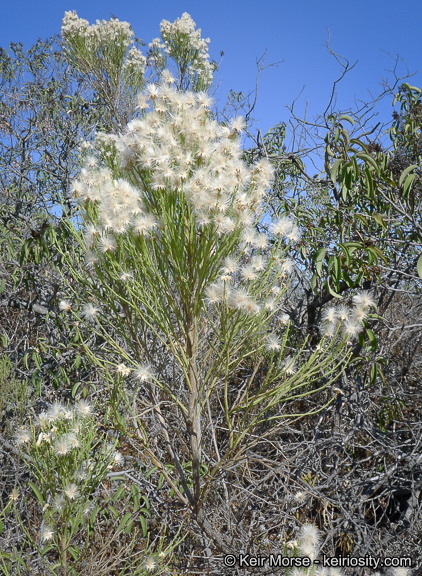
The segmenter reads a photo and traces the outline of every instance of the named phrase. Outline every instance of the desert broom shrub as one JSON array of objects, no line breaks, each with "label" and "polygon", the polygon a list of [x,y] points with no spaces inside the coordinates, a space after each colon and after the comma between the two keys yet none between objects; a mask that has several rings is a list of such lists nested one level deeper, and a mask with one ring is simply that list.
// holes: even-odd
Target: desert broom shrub
[{"label": "desert broom shrub", "polygon": [[[291,268],[288,254],[300,240],[299,227],[289,215],[279,215],[270,225],[270,236],[257,233],[256,225],[265,212],[266,191],[271,185],[274,170],[266,159],[248,168],[243,161],[240,139],[243,121],[240,117],[223,127],[210,114],[211,99],[205,92],[178,92],[164,73],[161,85],[149,84],[137,99],[140,116],[129,123],[123,134],[102,140],[97,156],[90,156],[73,188],[81,207],[81,225],[71,229],[86,259],[82,261],[80,249],[63,253],[74,281],[68,284],[67,300],[60,305],[64,314],[71,314],[102,342],[101,349],[86,345],[86,354],[122,383],[120,391],[145,452],[181,500],[188,505],[207,533],[213,533],[201,509],[220,473],[244,457],[246,450],[256,442],[253,434],[265,423],[271,422],[269,434],[283,426],[282,403],[318,392],[338,379],[348,360],[346,341],[355,325],[349,315],[332,312],[326,318],[329,327],[319,346],[312,351],[305,341],[299,350],[287,350],[290,321],[281,310]],[[145,424],[135,406],[139,396],[159,420],[166,447],[179,477],[172,477],[152,447]],[[189,458],[183,462],[170,440],[173,415],[177,414],[189,441]],[[233,390],[231,377],[247,364],[253,373],[237,390]],[[157,372],[157,342],[166,361]],[[210,430],[219,455],[210,460]],[[206,434],[207,472],[201,475]],[[253,381],[258,370],[262,376],[258,389]],[[81,302],[81,293],[89,294],[89,301]],[[215,431],[217,426],[221,428],[220,442]],[[220,416],[211,413],[218,408]]]}]

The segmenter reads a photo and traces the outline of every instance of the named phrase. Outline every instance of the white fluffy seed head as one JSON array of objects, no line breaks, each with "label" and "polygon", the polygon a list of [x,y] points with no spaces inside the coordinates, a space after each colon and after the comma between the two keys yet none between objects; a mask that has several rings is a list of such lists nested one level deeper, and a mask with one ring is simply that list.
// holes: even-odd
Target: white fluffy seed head
[{"label": "white fluffy seed head", "polygon": [[350,316],[350,312],[348,308],[346,306],[342,305],[337,308],[337,318],[342,322],[343,322],[347,321]]},{"label": "white fluffy seed head", "polygon": [[54,500],[54,504],[53,505],[54,509],[60,512],[61,511],[62,511],[65,505],[65,500],[62,494],[57,494]]},{"label": "white fluffy seed head", "polygon": [[16,431],[15,436],[15,440],[18,445],[23,445],[21,444],[29,443],[31,439],[31,434],[29,430],[27,429],[23,429],[23,428]]},{"label": "white fluffy seed head", "polygon": [[41,531],[40,538],[42,542],[47,542],[53,540],[55,534],[54,529],[50,526],[43,524],[41,528]]},{"label": "white fluffy seed head", "polygon": [[288,234],[290,234],[294,226],[293,221],[290,217],[283,217],[277,220],[270,224],[270,231],[276,236],[282,236],[287,237]]},{"label": "white fluffy seed head", "polygon": [[287,358],[281,365],[286,375],[291,376],[295,374],[297,370],[295,361],[296,360]]},{"label": "white fluffy seed head", "polygon": [[71,500],[76,500],[79,496],[79,490],[76,484],[74,483],[69,483],[64,489],[64,493],[70,501]]},{"label": "white fluffy seed head", "polygon": [[79,439],[75,433],[74,432],[70,432],[65,435],[65,439],[69,445],[70,448],[72,449],[80,447],[80,443]]},{"label": "white fluffy seed head", "polygon": [[351,338],[355,338],[359,333],[362,329],[362,325],[360,321],[355,318],[349,318],[343,325],[343,329],[346,335]]},{"label": "white fluffy seed head", "polygon": [[303,555],[308,557],[314,560],[318,554],[320,541],[320,536],[319,531],[316,526],[312,524],[308,524],[303,526],[299,534],[300,546],[300,550]]},{"label": "white fluffy seed head", "polygon": [[280,350],[281,348],[281,344],[279,339],[276,334],[271,334],[267,336],[266,345],[267,350],[271,352]]},{"label": "white fluffy seed head", "polygon": [[225,258],[224,263],[224,269],[223,269],[226,274],[230,274],[235,273],[238,268],[238,266],[237,259],[233,257],[229,256]]},{"label": "white fluffy seed head", "polygon": [[65,300],[62,300],[59,304],[59,310],[64,311],[70,311],[71,309],[71,304]]},{"label": "white fluffy seed head", "polygon": [[86,401],[82,399],[80,399],[77,404],[76,406],[76,410],[79,416],[83,418],[90,416],[92,413],[92,406]]},{"label": "white fluffy seed head", "polygon": [[256,280],[258,276],[254,266],[252,265],[245,265],[241,270],[241,275],[243,279],[247,281],[251,281]]},{"label": "white fluffy seed head", "polygon": [[143,382],[151,381],[153,378],[153,373],[149,365],[140,365],[134,372],[134,378],[140,381]]},{"label": "white fluffy seed head", "polygon": [[324,311],[323,316],[323,321],[330,323],[335,323],[337,318],[337,316],[336,309],[333,307],[329,307]]},{"label": "white fluffy seed head", "polygon": [[358,304],[352,311],[352,317],[357,320],[355,321],[362,322],[368,316],[368,312],[367,312],[365,307],[361,304]]},{"label": "white fluffy seed head", "polygon": [[71,447],[66,437],[61,437],[56,440],[54,444],[54,448],[55,452],[58,456],[64,456],[70,452],[71,448]]},{"label": "white fluffy seed head", "polygon": [[224,297],[226,289],[225,290],[224,284],[219,284],[215,283],[208,286],[205,290],[205,302],[209,304],[216,304],[222,301]]},{"label": "white fluffy seed head", "polygon": [[56,402],[52,405],[51,405],[47,413],[47,418],[49,423],[51,423],[57,420],[62,417],[66,409],[64,405],[58,402]]},{"label": "white fluffy seed head", "polygon": [[154,571],[157,566],[157,563],[154,557],[150,557],[148,558],[147,558],[144,565],[146,570],[151,572]]},{"label": "white fluffy seed head", "polygon": [[95,319],[99,311],[100,310],[91,303],[87,303],[83,308],[81,314],[82,317],[89,321]]},{"label": "white fluffy seed head", "polygon": [[391,570],[391,575],[394,576],[410,576],[411,572],[409,568],[401,567],[396,567]]},{"label": "white fluffy seed head", "polygon": [[356,307],[361,307],[364,309],[371,308],[375,308],[376,310],[376,302],[372,294],[368,291],[363,291],[353,297],[353,301]]},{"label": "white fluffy seed head", "polygon": [[130,368],[123,364],[119,364],[116,369],[117,373],[118,373],[124,377],[129,376],[132,370]]}]

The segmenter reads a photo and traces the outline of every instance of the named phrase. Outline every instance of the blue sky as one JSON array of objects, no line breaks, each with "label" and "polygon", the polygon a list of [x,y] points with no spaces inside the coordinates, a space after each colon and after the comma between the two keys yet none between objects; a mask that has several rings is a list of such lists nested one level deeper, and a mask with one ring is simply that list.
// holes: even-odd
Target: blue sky
[{"label": "blue sky", "polygon": [[[118,19],[130,22],[137,36],[148,42],[159,35],[159,23],[163,18],[173,21],[185,11],[189,12],[206,37],[211,37],[210,56],[218,61],[222,50],[225,54],[218,76],[220,80],[219,102],[223,104],[230,89],[247,93],[255,88],[256,60],[267,51],[266,63],[281,62],[278,66],[264,70],[260,79],[258,102],[255,115],[257,128],[265,131],[276,123],[289,117],[286,107],[303,91],[296,105],[297,114],[302,115],[308,101],[308,119],[324,110],[329,99],[333,82],[340,76],[341,68],[325,47],[329,28],[331,49],[357,65],[340,85],[338,93],[338,107],[344,110],[352,106],[355,99],[366,100],[381,91],[380,83],[383,77],[393,78],[390,70],[395,64],[394,57],[399,54],[398,75],[420,71],[409,80],[409,84],[422,86],[422,70],[420,40],[420,26],[422,19],[422,2],[418,0],[402,0],[400,5],[390,0],[356,0],[350,3],[339,0],[253,0],[233,1],[166,0],[143,2],[139,0],[57,0],[53,2],[18,0],[14,2],[2,2],[0,9],[0,46],[7,48],[11,41],[22,41],[27,48],[39,37],[44,38],[60,31],[61,20],[66,10],[76,10],[79,16],[93,22],[97,19],[109,19],[113,13]],[[391,118],[391,104],[387,101],[380,109],[384,120]]]}]

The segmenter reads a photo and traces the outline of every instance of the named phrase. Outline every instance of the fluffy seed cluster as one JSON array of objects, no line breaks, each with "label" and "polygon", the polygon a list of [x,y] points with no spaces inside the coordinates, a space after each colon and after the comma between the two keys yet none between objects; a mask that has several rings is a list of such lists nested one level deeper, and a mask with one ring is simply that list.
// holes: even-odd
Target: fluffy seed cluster
[{"label": "fluffy seed cluster", "polygon": [[174,58],[175,54],[175,48],[179,46],[189,47],[189,55],[186,56],[190,63],[189,70],[190,77],[196,75],[205,84],[211,84],[215,67],[209,60],[208,47],[210,40],[201,38],[201,29],[196,30],[196,24],[188,13],[185,12],[181,17],[177,19],[172,23],[166,20],[162,20],[160,27],[162,41],[158,38],[154,39],[149,45],[151,60],[161,62],[160,51],[163,50],[165,54]]},{"label": "fluffy seed cluster", "polygon": [[15,434],[15,440],[18,445],[21,445],[30,442],[31,438],[31,434],[29,430],[25,429],[19,429]]},{"label": "fluffy seed cluster", "polygon": [[69,500],[76,500],[79,496],[79,490],[76,484],[74,483],[69,483],[65,486],[64,491],[64,493]]},{"label": "fluffy seed cluster", "polygon": [[250,315],[256,314],[260,311],[261,307],[255,300],[245,287],[231,288],[221,283],[213,283],[206,288],[205,293],[205,302],[208,304],[217,304],[225,301],[229,309],[237,310]]},{"label": "fluffy seed cluster", "polygon": [[128,48],[133,41],[134,34],[130,25],[128,22],[122,22],[115,18],[108,21],[104,21],[97,20],[96,24],[90,25],[88,21],[78,17],[76,11],[66,11],[62,22],[61,35],[65,41],[70,41],[77,37],[83,38],[86,42],[87,48],[92,48],[104,41],[112,43],[115,42],[121,43]]},{"label": "fluffy seed cluster", "polygon": [[[300,233],[298,228],[291,217],[284,217],[275,222],[271,223],[270,230],[274,235],[279,236],[285,236],[290,240],[295,242],[300,240]],[[288,271],[286,268],[286,274]]]},{"label": "fluffy seed cluster", "polygon": [[320,535],[319,530],[313,524],[308,524],[303,526],[299,534],[300,544],[300,549],[301,555],[308,557],[313,561],[315,560],[318,555],[319,551],[320,539]]},{"label": "fluffy seed cluster", "polygon": [[41,532],[40,536],[41,542],[49,542],[49,541],[53,540],[55,533],[53,527],[43,524],[41,528]]},{"label": "fluffy seed cluster", "polygon": [[332,306],[325,309],[322,317],[325,333],[329,337],[335,336],[339,323],[341,323],[344,334],[351,338],[356,337],[362,329],[362,321],[366,319],[371,308],[376,308],[376,301],[370,292],[363,291],[353,297],[354,308],[348,308],[343,305],[336,307]]},{"label": "fluffy seed cluster", "polygon": [[[244,122],[238,118],[225,128],[209,116],[210,99],[205,93],[181,92],[164,83],[160,85],[150,84],[138,97],[139,108],[145,109],[151,107],[150,112],[130,122],[124,134],[117,138],[115,144],[121,159],[121,168],[137,173],[138,188],[121,178],[113,178],[110,170],[97,167],[96,162],[89,158],[79,180],[73,183],[74,194],[84,201],[98,202],[101,231],[100,248],[102,252],[111,251],[116,247],[109,233],[120,234],[132,229],[135,233],[148,235],[158,224],[156,217],[145,210],[145,206],[154,194],[171,193],[182,193],[194,209],[198,227],[213,225],[218,234],[230,233],[238,226],[244,228],[250,227],[261,207],[273,177],[273,168],[267,160],[262,160],[249,170],[242,160],[242,152],[238,135]],[[98,240],[99,232],[95,227],[86,231],[87,243],[92,246]],[[244,240],[254,242],[255,238]]]},{"label": "fluffy seed cluster", "polygon": [[145,70],[147,62],[146,58],[139,49],[133,46],[129,50],[124,65],[124,67],[130,70],[135,70],[138,72],[143,74]]}]

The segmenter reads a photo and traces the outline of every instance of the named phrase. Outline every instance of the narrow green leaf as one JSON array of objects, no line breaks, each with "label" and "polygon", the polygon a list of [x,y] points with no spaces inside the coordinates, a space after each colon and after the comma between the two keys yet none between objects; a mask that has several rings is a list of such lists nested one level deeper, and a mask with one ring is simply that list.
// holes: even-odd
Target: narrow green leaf
[{"label": "narrow green leaf", "polygon": [[80,553],[80,549],[78,554],[78,551],[71,547],[70,548],[69,546],[68,551],[71,555],[75,561],[77,561],[79,557]]},{"label": "narrow green leaf", "polygon": [[422,279],[422,254],[421,254],[418,259],[417,264],[417,270],[419,277],[421,277]]},{"label": "narrow green leaf", "polygon": [[348,248],[342,243],[339,244],[339,245],[345,256],[346,260],[346,265],[349,266],[350,266],[351,262],[350,254]]},{"label": "narrow green leaf", "polygon": [[325,248],[322,248],[318,249],[314,256],[314,260],[316,265],[316,270],[319,277],[321,275],[322,267],[325,257],[327,253],[327,249]]},{"label": "narrow green leaf", "polygon": [[418,87],[409,85],[408,83],[403,83],[403,87],[405,87],[410,93],[410,91],[414,91],[420,93],[422,93],[422,90]]},{"label": "narrow green leaf", "polygon": [[35,371],[34,371],[33,375],[32,373],[31,381],[34,386],[36,386],[36,381],[40,374],[40,370],[39,369]]},{"label": "narrow green leaf", "polygon": [[115,521],[118,517],[118,513],[116,509],[111,505],[108,505],[108,510],[110,510],[110,511],[114,517]]},{"label": "narrow green leaf", "polygon": [[374,219],[377,223],[379,225],[384,228],[387,228],[387,226],[384,220],[381,215],[377,213],[378,214],[374,214]]},{"label": "narrow green leaf", "polygon": [[330,146],[327,143],[326,150],[327,154],[332,157],[335,157],[335,155],[332,150]]},{"label": "narrow green leaf", "polygon": [[358,165],[355,157],[352,157],[352,161],[354,172],[353,177],[355,181],[358,179],[359,175],[359,167]]},{"label": "narrow green leaf", "polygon": [[79,381],[80,382],[76,382],[74,386],[72,388],[72,393],[71,391],[72,397],[73,398],[75,398],[78,390],[82,383]]},{"label": "narrow green leaf", "polygon": [[143,535],[145,538],[147,535],[147,526],[145,518],[142,516],[140,516],[139,519],[140,523],[142,527]]},{"label": "narrow green leaf", "polygon": [[338,285],[341,277],[341,263],[339,255],[334,258],[334,265],[335,279]]},{"label": "narrow green leaf", "polygon": [[112,498],[112,501],[115,502],[121,497],[124,492],[125,488],[124,484],[122,484],[118,489],[115,494]]},{"label": "narrow green leaf", "polygon": [[345,120],[354,125],[354,121],[352,117],[346,114],[342,114],[338,119],[340,121]]},{"label": "narrow green leaf", "polygon": [[344,242],[343,245],[347,248],[351,249],[351,251],[357,249],[361,249],[362,247],[362,243],[358,242],[354,242],[350,241],[351,242]]},{"label": "narrow green leaf", "polygon": [[343,128],[341,131],[341,132],[343,136],[346,148],[349,148],[350,144],[350,137],[347,131]]},{"label": "narrow green leaf", "polygon": [[343,159],[341,158],[335,161],[332,167],[330,173],[331,179],[334,183],[336,180],[337,174],[340,166],[343,161]]},{"label": "narrow green leaf", "polygon": [[403,187],[403,197],[405,198],[408,196],[409,192],[414,180],[415,180],[417,176],[414,172],[413,174],[409,174],[407,177]]},{"label": "narrow green leaf", "polygon": [[375,319],[379,321],[382,321],[382,317],[377,314],[373,313],[370,313],[366,316],[371,319]]},{"label": "narrow green leaf", "polygon": [[346,188],[349,190],[352,188],[352,168],[350,167],[348,167],[345,172],[345,176],[344,180]]},{"label": "narrow green leaf", "polygon": [[328,279],[325,283],[325,286],[330,294],[334,297],[338,299],[342,299],[342,296],[336,293],[331,287],[329,283],[329,281]]},{"label": "narrow green leaf", "polygon": [[418,168],[418,165],[414,164],[415,165],[408,166],[402,173],[399,180],[399,186],[401,186],[409,173],[413,171],[416,168]]},{"label": "narrow green leaf", "polygon": [[128,521],[129,520],[131,519],[131,513],[129,512],[125,514],[120,523],[118,528],[117,532],[120,532],[124,527]]},{"label": "narrow green leaf", "polygon": [[343,270],[343,278],[347,285],[351,288],[355,288],[356,286],[355,282],[353,281],[346,270]]},{"label": "narrow green leaf", "polygon": [[100,507],[98,506],[96,506],[93,511],[89,519],[89,522],[91,526],[92,526],[94,522],[98,512],[100,509]]},{"label": "narrow green leaf", "polygon": [[361,152],[360,152],[355,156],[365,161],[365,163],[369,164],[374,168],[378,175],[379,173],[379,167],[375,160],[368,154]]},{"label": "narrow green leaf", "polygon": [[375,352],[377,348],[377,340],[372,330],[368,328],[367,330],[366,328],[366,332],[372,348],[372,351]]},{"label": "narrow green leaf", "polygon": [[388,263],[388,259],[377,247],[373,246],[367,248],[367,251],[371,252],[378,263],[378,259],[381,258],[384,262],[386,264]]},{"label": "narrow green leaf", "polygon": [[368,194],[369,198],[373,199],[374,193],[374,185],[372,176],[370,170],[365,165],[364,171],[366,182]]},{"label": "narrow green leaf", "polygon": [[355,216],[353,216],[363,222],[366,227],[368,227],[368,220],[361,214],[355,214]]},{"label": "narrow green leaf", "polygon": [[39,371],[40,369],[41,371],[41,365],[39,356],[35,351],[32,355],[32,359],[36,365]]},{"label": "narrow green leaf", "polygon": [[374,385],[376,381],[377,373],[377,365],[375,362],[373,365],[372,363],[370,374],[370,386]]},{"label": "narrow green leaf", "polygon": [[362,149],[367,153],[367,148],[363,141],[360,140],[356,138],[352,138],[351,141],[351,143],[358,146]]},{"label": "narrow green leaf", "polygon": [[337,143],[340,136],[340,130],[337,126],[336,128],[334,137],[334,141]]},{"label": "narrow green leaf", "polygon": [[377,366],[377,371],[381,378],[383,382],[384,385],[386,383],[386,379],[384,374],[382,370],[379,365],[378,363]]},{"label": "narrow green leaf", "polygon": [[31,488],[38,500],[41,506],[44,506],[44,500],[42,495],[40,491],[35,484],[29,481],[28,484]]}]

